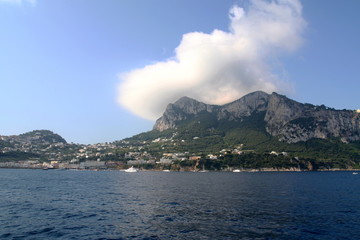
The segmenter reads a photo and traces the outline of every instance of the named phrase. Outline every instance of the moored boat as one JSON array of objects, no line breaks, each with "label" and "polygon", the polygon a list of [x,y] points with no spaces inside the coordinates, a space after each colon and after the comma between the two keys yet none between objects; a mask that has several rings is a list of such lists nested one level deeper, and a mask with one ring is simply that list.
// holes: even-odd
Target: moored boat
[{"label": "moored boat", "polygon": [[125,172],[130,172],[130,173],[134,172],[138,172],[138,169],[137,169],[132,166],[130,168],[125,170]]}]

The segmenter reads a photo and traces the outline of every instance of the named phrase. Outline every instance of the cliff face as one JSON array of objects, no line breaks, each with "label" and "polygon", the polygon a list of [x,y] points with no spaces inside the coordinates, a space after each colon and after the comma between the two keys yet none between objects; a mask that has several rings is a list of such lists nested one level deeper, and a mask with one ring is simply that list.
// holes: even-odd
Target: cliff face
[{"label": "cliff face", "polygon": [[346,110],[340,110],[330,109],[324,106],[316,106],[309,104],[302,104],[289,99],[283,96],[273,93],[270,98],[264,121],[268,122],[265,130],[273,136],[279,136],[280,140],[292,143],[300,141],[306,141],[312,138],[318,138],[325,139],[333,137],[339,137],[344,142],[360,140],[360,115],[354,111]]},{"label": "cliff face", "polygon": [[199,113],[204,111],[208,112],[212,112],[218,110],[219,106],[210,105],[202,103],[190,98],[186,97],[182,97],[177,101],[173,104],[170,103],[167,107],[162,117],[157,120],[154,129],[161,131],[171,128],[176,128],[177,122],[188,119],[191,115],[195,115]]},{"label": "cliff face", "polygon": [[268,94],[260,91],[251,93],[231,103],[220,106],[202,103],[187,97],[183,97],[173,104],[169,104],[162,117],[157,120],[154,129],[161,131],[168,129],[175,128],[184,120],[190,119],[200,113],[205,112],[212,114],[219,120],[234,121],[240,124],[244,118],[260,112],[264,112],[264,120],[266,130],[270,135],[278,137],[282,141],[293,143],[301,141],[306,141],[312,138],[320,138],[325,139],[333,137],[338,137],[344,142],[360,140],[360,114],[355,111],[330,109],[324,106],[316,106],[309,104],[303,104],[276,93]]},{"label": "cliff face", "polygon": [[256,113],[267,110],[266,109],[268,104],[269,95],[264,92],[258,91],[249,94],[231,103],[221,106],[220,109],[218,116],[219,116],[218,119],[236,120],[253,115],[251,114]]}]

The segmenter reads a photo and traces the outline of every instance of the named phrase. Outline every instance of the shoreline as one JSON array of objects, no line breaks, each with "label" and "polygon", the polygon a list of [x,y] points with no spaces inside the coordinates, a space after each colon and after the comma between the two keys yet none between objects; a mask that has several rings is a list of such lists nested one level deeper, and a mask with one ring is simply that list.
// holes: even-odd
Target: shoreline
[{"label": "shoreline", "polygon": [[[336,172],[341,171],[352,172],[350,171],[356,172],[360,172],[360,169],[343,169],[339,168],[325,169],[307,170],[309,169],[281,169],[271,168],[249,169],[240,169],[218,170],[204,170],[206,171],[200,170],[172,170],[166,171],[168,170],[154,169],[141,169],[141,168],[137,170],[140,172],[192,172],[196,173],[217,172],[222,172],[245,173],[268,172]],[[50,168],[28,167],[0,167],[0,169],[18,169],[41,170],[50,170],[73,171],[118,171],[123,172],[127,169],[120,169],[112,168],[100,169],[96,168],[92,169],[76,169],[54,168]]]}]

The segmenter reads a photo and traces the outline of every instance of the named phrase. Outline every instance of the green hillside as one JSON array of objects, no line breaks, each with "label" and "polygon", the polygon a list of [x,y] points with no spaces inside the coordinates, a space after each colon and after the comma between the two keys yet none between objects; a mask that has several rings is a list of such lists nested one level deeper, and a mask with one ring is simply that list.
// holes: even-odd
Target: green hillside
[{"label": "green hillside", "polygon": [[[344,168],[349,167],[360,168],[360,141],[349,143],[343,143],[338,138],[324,139],[311,139],[305,142],[292,143],[292,144],[280,141],[277,137],[273,137],[266,132],[265,127],[264,116],[265,112],[256,113],[242,119],[242,121],[227,121],[229,120],[218,121],[215,116],[207,112],[203,112],[193,116],[190,116],[187,120],[179,122],[176,129],[169,129],[162,132],[155,130],[137,135],[131,138],[125,139],[133,144],[142,144],[146,142],[144,146],[147,151],[155,155],[161,156],[162,153],[173,152],[186,152],[193,154],[205,156],[209,154],[217,153],[223,149],[237,149],[242,151],[243,155],[233,155],[229,154],[220,160],[222,165],[227,161],[237,162],[238,166],[258,167],[285,166],[289,167],[298,166],[302,160],[302,165],[311,164],[315,168]],[[286,157],[276,157],[269,155],[273,151],[279,153],[286,152]],[[300,162],[290,161],[296,157]],[[240,158],[245,162],[241,163]],[[157,139],[163,141],[153,141]]]}]

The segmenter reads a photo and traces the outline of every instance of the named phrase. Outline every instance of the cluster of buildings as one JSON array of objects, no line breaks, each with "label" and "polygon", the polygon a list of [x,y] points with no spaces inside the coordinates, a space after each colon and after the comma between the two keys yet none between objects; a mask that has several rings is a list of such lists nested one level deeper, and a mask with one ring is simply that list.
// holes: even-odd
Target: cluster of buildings
[{"label": "cluster of buildings", "polygon": [[[223,149],[219,152],[205,155],[198,155],[187,152],[170,152],[160,153],[155,157],[145,150],[152,144],[160,144],[174,141],[173,136],[169,139],[161,138],[146,142],[146,141],[134,143],[123,141],[112,143],[101,143],[89,145],[78,144],[55,141],[53,139],[45,140],[36,135],[29,139],[21,140],[9,137],[0,137],[1,140],[7,144],[0,145],[0,154],[6,155],[8,153],[32,153],[31,157],[27,157],[26,160],[22,159],[6,161],[6,158],[0,159],[0,167],[5,168],[25,168],[48,169],[94,169],[125,168],[129,166],[139,166],[152,165],[153,168],[157,168],[157,165],[170,165],[176,162],[187,161],[197,161],[204,157],[213,160],[228,154],[237,154],[239,155],[244,153],[242,143],[233,149]],[[286,155],[286,153],[281,153],[271,152],[271,154],[278,155]],[[166,148],[162,147],[162,151],[166,151]]]},{"label": "cluster of buildings", "polygon": [[26,160],[28,161],[4,162],[0,162],[0,168],[21,168],[38,169],[42,169],[46,170],[51,169],[74,169],[78,170],[93,169],[105,169],[114,168],[118,166],[119,165],[113,162],[95,161],[86,161],[77,163],[67,162],[60,162],[56,161],[46,162],[42,162],[38,160]]},{"label": "cluster of buildings", "polygon": [[[112,143],[102,143],[90,145],[58,143],[51,143],[33,144],[28,143],[24,144],[14,144],[10,147],[1,148],[1,153],[6,153],[18,151],[38,154],[40,157],[34,157],[30,159],[22,161],[0,161],[0,168],[22,168],[45,169],[98,169],[125,168],[129,166],[154,165],[170,165],[176,162],[187,160],[196,161],[200,160],[202,156],[192,154],[188,152],[164,153],[159,157],[155,157],[143,150],[145,146],[135,146],[131,145],[123,146],[118,146]],[[205,157],[215,160],[220,156],[228,153],[237,154],[243,153],[238,149],[228,150],[224,149],[216,154],[210,154]]]}]

